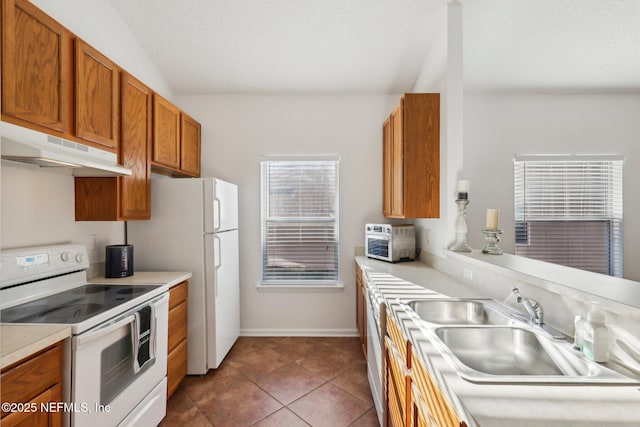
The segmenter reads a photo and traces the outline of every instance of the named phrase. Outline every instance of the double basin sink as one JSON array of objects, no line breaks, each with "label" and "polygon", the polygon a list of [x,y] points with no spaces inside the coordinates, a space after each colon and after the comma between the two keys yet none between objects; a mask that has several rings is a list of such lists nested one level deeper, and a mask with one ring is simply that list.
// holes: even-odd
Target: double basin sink
[{"label": "double basin sink", "polygon": [[430,336],[432,341],[456,369],[462,378],[474,383],[497,383],[603,385],[639,384],[637,380],[625,376],[587,358],[580,352],[572,348],[568,339],[559,339],[563,334],[550,333],[541,327],[530,325],[520,320],[515,312],[494,300],[486,299],[429,299],[411,301],[405,305],[405,309],[412,317],[424,322],[421,327]]}]

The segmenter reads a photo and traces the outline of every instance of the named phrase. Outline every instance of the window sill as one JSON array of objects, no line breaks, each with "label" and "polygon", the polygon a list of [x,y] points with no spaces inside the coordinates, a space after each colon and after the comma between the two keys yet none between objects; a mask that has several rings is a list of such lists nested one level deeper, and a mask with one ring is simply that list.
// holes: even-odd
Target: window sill
[{"label": "window sill", "polygon": [[259,283],[255,288],[260,292],[340,292],[344,291],[344,286],[342,283],[310,284],[269,284]]}]

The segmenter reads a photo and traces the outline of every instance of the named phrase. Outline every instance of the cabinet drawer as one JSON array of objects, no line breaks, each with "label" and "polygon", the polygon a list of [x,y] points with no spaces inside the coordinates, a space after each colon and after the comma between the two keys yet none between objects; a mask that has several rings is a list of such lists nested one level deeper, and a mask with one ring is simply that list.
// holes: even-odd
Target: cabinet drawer
[{"label": "cabinet drawer", "polygon": [[28,402],[54,385],[62,382],[62,343],[58,343],[37,355],[10,368],[2,371],[0,381],[2,385],[1,398],[2,402]]},{"label": "cabinet drawer", "polygon": [[180,304],[169,311],[168,332],[168,351],[171,352],[179,342],[186,338],[188,333],[188,309],[187,302],[185,300]]},{"label": "cabinet drawer", "polygon": [[45,426],[58,427],[62,426],[64,411],[50,412],[45,412],[40,410],[41,404],[45,404],[51,402],[60,402],[63,400],[62,395],[62,386],[58,384],[37,396],[29,402],[29,405],[36,405],[36,411],[32,412],[12,412],[2,419],[2,427],[27,426]]},{"label": "cabinet drawer", "polygon": [[185,281],[171,288],[170,292],[169,309],[171,309],[176,306],[182,302],[187,300],[188,294],[188,283],[189,282]]},{"label": "cabinet drawer", "polygon": [[183,340],[169,353],[167,361],[167,399],[172,395],[186,375],[187,371],[188,355],[188,350],[187,339]]}]

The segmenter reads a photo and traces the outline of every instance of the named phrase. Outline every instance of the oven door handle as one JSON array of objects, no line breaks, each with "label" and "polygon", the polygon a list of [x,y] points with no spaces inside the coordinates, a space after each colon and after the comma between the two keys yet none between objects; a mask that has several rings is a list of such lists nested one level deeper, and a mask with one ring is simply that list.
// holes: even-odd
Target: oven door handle
[{"label": "oven door handle", "polygon": [[81,347],[92,341],[109,334],[118,329],[122,327],[135,322],[136,320],[135,315],[130,315],[114,323],[105,326],[95,331],[80,335],[74,341],[73,349],[76,350]]}]

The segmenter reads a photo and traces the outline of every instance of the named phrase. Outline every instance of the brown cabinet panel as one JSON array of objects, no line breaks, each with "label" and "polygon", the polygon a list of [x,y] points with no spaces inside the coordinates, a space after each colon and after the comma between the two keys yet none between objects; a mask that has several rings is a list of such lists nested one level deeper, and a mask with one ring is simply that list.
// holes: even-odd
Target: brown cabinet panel
[{"label": "brown cabinet panel", "polygon": [[1,373],[0,380],[2,387],[0,394],[2,402],[35,404],[38,410],[34,412],[15,412],[9,413],[2,410],[2,419],[0,423],[4,426],[61,426],[63,412],[40,412],[40,403],[59,402],[63,401],[62,391],[63,371],[63,357],[62,342],[58,343],[3,369]]},{"label": "brown cabinet panel", "polygon": [[188,351],[187,340],[185,339],[178,344],[176,348],[169,353],[167,361],[167,399],[170,398],[186,375],[188,366]]},{"label": "brown cabinet panel", "polygon": [[196,177],[200,176],[200,169],[201,161],[200,157],[201,147],[201,125],[196,121],[185,113],[181,113],[181,158],[180,167],[183,172]]},{"label": "brown cabinet panel", "polygon": [[403,101],[402,99],[391,115],[392,129],[392,145],[391,149],[392,153],[391,165],[392,171],[392,188],[393,188],[391,200],[391,215],[395,217],[402,217],[404,214],[404,156],[403,133]]},{"label": "brown cabinet panel", "polygon": [[151,148],[151,125],[152,91],[143,84],[124,71],[121,80],[120,132],[119,161],[122,165],[132,170],[132,175],[123,177],[85,178],[75,178],[75,220],[80,221],[112,221],[149,219],[151,215],[151,182],[149,157]]},{"label": "brown cabinet panel", "polygon": [[184,281],[170,289],[169,302],[168,343],[167,378],[168,389],[167,392],[167,399],[171,396],[181,382],[185,377],[187,372],[188,354],[188,282]]},{"label": "brown cabinet panel", "polygon": [[428,415],[427,419],[434,420],[438,425],[462,427],[466,426],[465,422],[461,420],[457,413],[437,384],[433,379],[417,356],[414,354],[412,357],[412,365],[411,374],[412,380],[420,394],[424,400],[424,413]]},{"label": "brown cabinet panel", "polygon": [[45,404],[51,402],[63,402],[62,385],[58,384],[39,395],[27,403],[36,405],[37,410],[34,412],[15,412],[11,413],[2,419],[1,424],[5,427],[62,427],[64,411],[50,412],[40,411],[41,404]]},{"label": "brown cabinet panel", "polygon": [[101,148],[116,152],[118,147],[119,139],[118,127],[119,117],[119,82],[119,73],[117,65],[99,52],[81,40],[75,39],[75,135]]},{"label": "brown cabinet panel", "polygon": [[2,384],[1,397],[2,402],[27,402],[54,385],[62,382],[62,345],[59,343],[38,354],[11,367],[3,369],[0,380]]},{"label": "brown cabinet panel", "polygon": [[30,127],[43,131],[52,130],[66,133],[70,130],[72,115],[72,44],[71,33],[61,25],[29,2],[24,0],[2,0],[2,118],[17,124]]},{"label": "brown cabinet panel", "polygon": [[121,109],[120,124],[121,132],[119,161],[123,166],[132,170],[132,175],[118,178],[120,193],[119,218],[125,220],[132,220],[149,219],[151,215],[151,172],[149,160],[151,152],[152,128],[152,91],[146,86],[128,73],[123,72],[121,86]]},{"label": "brown cabinet panel", "polygon": [[390,216],[392,203],[391,199],[392,195],[392,169],[391,165],[392,159],[392,133],[391,116],[383,123],[383,213],[385,217]]},{"label": "brown cabinet panel", "polygon": [[75,221],[113,221],[118,220],[118,203],[117,178],[109,177],[92,177],[88,178],[75,178]]},{"label": "brown cabinet panel", "polygon": [[169,307],[170,311],[172,309],[181,303],[187,301],[188,293],[188,281],[184,281],[171,288],[170,292]]},{"label": "brown cabinet panel", "polygon": [[439,147],[440,133],[440,94],[404,94],[397,106],[383,126],[383,214],[389,218],[439,218],[440,205],[440,151]]},{"label": "brown cabinet panel", "polygon": [[157,94],[154,94],[153,115],[153,133],[152,156],[152,163],[176,170],[180,170],[180,110],[164,98]]},{"label": "brown cabinet panel", "polygon": [[168,351],[172,351],[178,343],[187,337],[188,329],[188,318],[187,320],[188,313],[187,302],[185,301],[170,310],[168,328],[169,332],[168,337]]}]

